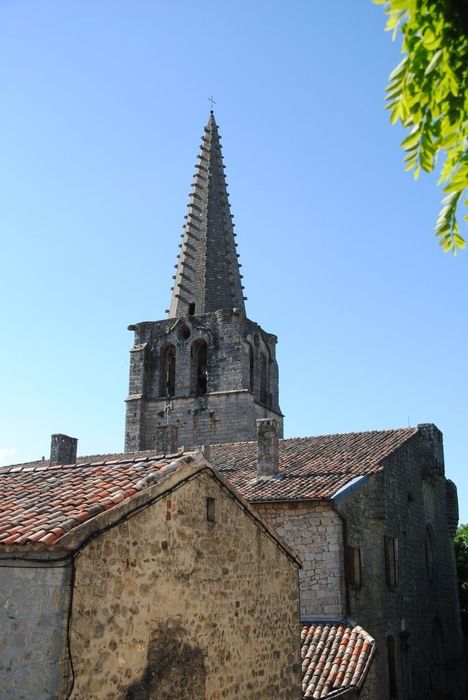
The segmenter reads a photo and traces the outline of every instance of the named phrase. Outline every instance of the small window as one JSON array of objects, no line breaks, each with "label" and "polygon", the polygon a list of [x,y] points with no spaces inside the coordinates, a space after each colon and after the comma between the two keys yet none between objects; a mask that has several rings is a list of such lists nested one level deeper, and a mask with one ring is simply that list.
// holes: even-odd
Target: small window
[{"label": "small window", "polygon": [[396,658],[395,640],[391,635],[386,638],[388,670],[389,696],[393,699],[398,697],[397,690]]},{"label": "small window", "polygon": [[191,333],[191,331],[189,327],[184,323],[179,327],[178,333],[178,337],[182,340],[186,340],[190,337]]},{"label": "small window", "polygon": [[249,343],[248,347],[249,349],[249,389],[252,393],[254,390],[254,352],[252,347]]},{"label": "small window", "polygon": [[426,528],[425,539],[425,557],[426,569],[429,582],[433,582],[434,564],[434,544],[432,528],[429,523]]},{"label": "small window", "polygon": [[260,359],[260,402],[266,405],[267,401],[267,363],[265,355],[261,352]]},{"label": "small window", "polygon": [[206,513],[207,521],[213,523],[215,522],[215,498],[209,496],[206,500]]},{"label": "small window", "polygon": [[194,303],[189,303],[188,308],[188,314],[189,316],[193,316],[195,313],[195,303],[193,302]]},{"label": "small window", "polygon": [[357,587],[361,585],[361,562],[360,549],[352,546],[347,546],[347,561],[348,581],[350,585]]},{"label": "small window", "polygon": [[431,663],[430,684],[433,695],[430,697],[441,698],[446,698],[447,688],[446,666],[445,661],[444,644],[444,640],[441,626],[437,618],[433,623],[432,632],[432,656]]},{"label": "small window", "polygon": [[393,588],[397,587],[398,583],[398,541],[396,538],[385,536],[384,539],[385,561],[385,568],[386,582],[388,587]]}]

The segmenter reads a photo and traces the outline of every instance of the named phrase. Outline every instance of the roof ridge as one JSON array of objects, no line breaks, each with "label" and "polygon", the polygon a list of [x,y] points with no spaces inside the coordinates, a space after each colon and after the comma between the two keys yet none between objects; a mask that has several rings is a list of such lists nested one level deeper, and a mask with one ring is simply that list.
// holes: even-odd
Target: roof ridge
[{"label": "roof ridge", "polygon": [[189,452],[179,451],[175,453],[164,453],[159,455],[129,458],[88,461],[78,461],[73,463],[67,464],[52,465],[49,463],[42,465],[39,461],[38,466],[31,466],[34,462],[16,465],[9,465],[0,467],[0,476],[8,474],[9,475],[22,474],[26,472],[30,473],[39,471],[45,472],[51,470],[76,469],[92,467],[144,463],[142,462],[158,462],[174,460],[183,456]]},{"label": "roof ridge", "polygon": [[[404,432],[414,434],[420,429],[417,427],[409,427],[407,428],[392,428],[358,431],[353,431],[337,433],[327,433],[315,435],[296,436],[284,437],[279,439],[280,443],[296,440],[308,440],[326,438],[334,438],[342,436],[377,434]],[[257,442],[256,440],[251,440],[247,441],[235,441],[224,443],[215,443],[209,446],[210,448],[225,447],[232,445],[242,445],[253,444]]]},{"label": "roof ridge", "polygon": [[[295,436],[280,438],[280,443],[284,443],[290,441],[298,441],[315,440],[325,438],[334,438],[358,435],[406,433],[411,436],[418,432],[419,426],[414,427],[381,429],[361,431],[353,431],[342,433],[329,433],[317,435]],[[155,450],[139,450],[137,451],[129,451],[101,453],[79,456],[74,464],[78,466],[94,461],[101,463],[108,461],[112,461],[111,458],[118,460],[133,461],[127,455],[136,455],[140,456],[147,455],[153,458],[164,458],[165,454],[161,455],[156,454]],[[33,466],[37,468],[50,466],[50,459],[39,460],[20,462],[0,466],[0,474],[8,470],[19,467],[22,468]],[[251,445],[256,444],[256,440],[251,440],[247,441],[235,441],[224,443],[215,443],[209,446],[211,449],[222,448],[226,448],[230,446]],[[385,453],[382,458],[388,456],[389,453]],[[186,453],[191,450],[185,450]]]},{"label": "roof ridge", "polygon": [[280,441],[291,440],[301,440],[316,439],[330,437],[335,437],[356,435],[381,434],[386,433],[407,432],[414,434],[420,429],[417,427],[408,427],[406,428],[391,428],[368,430],[331,433],[327,433],[316,435],[296,436],[294,437],[280,438]]},{"label": "roof ridge", "polygon": [[[149,454],[153,454],[157,456],[154,450],[139,450],[137,451],[129,451],[101,453],[95,453],[87,455],[78,456],[77,460],[74,464],[80,465],[79,464],[90,461],[91,459],[96,460],[101,457],[108,457],[113,456],[117,457],[121,455],[138,454],[138,455]],[[11,463],[7,465],[0,465],[0,471],[6,469],[17,467],[22,467],[34,465],[41,465],[45,466],[50,464],[50,458],[44,459],[29,460],[26,462]]]}]

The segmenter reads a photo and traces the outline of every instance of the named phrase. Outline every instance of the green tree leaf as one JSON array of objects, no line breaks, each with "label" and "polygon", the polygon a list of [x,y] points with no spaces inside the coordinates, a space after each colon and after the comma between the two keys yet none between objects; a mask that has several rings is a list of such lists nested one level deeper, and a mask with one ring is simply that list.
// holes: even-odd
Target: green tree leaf
[{"label": "green tree leaf", "polygon": [[374,4],[383,5],[387,16],[386,30],[401,34],[403,59],[390,74],[386,97],[392,125],[399,121],[410,131],[401,143],[405,154],[405,170],[412,171],[416,180],[422,170],[429,173],[434,170],[439,157],[443,158],[439,181],[445,195],[435,229],[436,235],[443,250],[455,253],[466,246],[457,221],[457,209],[458,205],[468,206],[468,201],[461,200],[468,187],[468,3],[451,0],[373,0]]},{"label": "green tree leaf", "polygon": [[462,628],[465,638],[465,645],[468,639],[468,524],[460,524],[454,537],[455,555],[457,572]]}]

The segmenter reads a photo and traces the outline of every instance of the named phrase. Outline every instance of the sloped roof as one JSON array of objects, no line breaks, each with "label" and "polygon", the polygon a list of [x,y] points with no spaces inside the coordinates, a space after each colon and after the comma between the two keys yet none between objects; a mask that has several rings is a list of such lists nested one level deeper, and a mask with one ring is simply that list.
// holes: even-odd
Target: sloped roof
[{"label": "sloped roof", "polygon": [[116,506],[127,498],[160,481],[177,469],[192,462],[190,456],[174,455],[166,458],[144,457],[128,457],[121,459],[82,463],[78,465],[51,466],[38,463],[2,468],[0,472],[0,545],[41,543],[45,545],[51,545],[68,532],[97,515]]},{"label": "sloped roof", "polygon": [[[354,478],[375,473],[382,469],[384,460],[418,432],[417,428],[361,432],[310,437],[279,439],[280,479],[256,480],[257,445],[255,441],[210,445],[209,450],[209,462],[233,485],[246,500],[253,502],[274,501],[317,500],[330,498]],[[120,464],[146,464],[167,461],[175,457],[155,456],[154,449],[140,452],[100,454],[80,457],[76,461],[82,467],[96,465],[113,467]],[[39,472],[49,469],[49,459],[1,467],[0,474],[33,471]]]},{"label": "sloped roof", "polygon": [[362,687],[375,650],[375,641],[362,627],[344,623],[317,623],[303,626],[301,637],[302,679],[302,691],[304,699],[308,698],[319,699],[345,696],[354,692]]},{"label": "sloped roof", "polygon": [[53,466],[39,462],[0,468],[0,548],[7,552],[20,546],[22,551],[64,548],[73,551],[86,542],[87,538],[103,528],[110,527],[128,514],[151,503],[169,490],[203,472],[218,482],[222,489],[230,492],[232,498],[240,501],[244,513],[271,539],[296,566],[302,566],[299,557],[233,488],[206,460],[201,451],[160,456],[144,453],[131,453],[118,458],[81,462],[77,464]]},{"label": "sloped roof", "polygon": [[418,428],[362,432],[311,437],[282,439],[279,442],[280,479],[256,480],[257,442],[251,442],[210,445],[210,461],[240,492],[246,499],[253,502],[295,500],[314,500],[331,498],[338,490],[357,477],[374,473],[381,469],[383,460],[418,432]]}]

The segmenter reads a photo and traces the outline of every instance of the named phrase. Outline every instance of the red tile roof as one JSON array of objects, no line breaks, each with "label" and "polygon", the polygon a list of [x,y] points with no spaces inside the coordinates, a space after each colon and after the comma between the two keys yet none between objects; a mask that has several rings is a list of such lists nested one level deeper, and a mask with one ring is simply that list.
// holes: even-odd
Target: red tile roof
[{"label": "red tile roof", "polygon": [[279,443],[280,459],[280,479],[256,480],[257,442],[251,442],[222,444],[210,446],[209,460],[239,491],[249,501],[315,500],[331,498],[338,490],[357,477],[374,473],[382,469],[382,461],[418,432],[417,428],[375,431],[300,438],[281,439]]},{"label": "red tile roof", "polygon": [[[152,452],[130,453],[123,455],[107,455],[107,459],[99,458],[77,464],[52,466],[43,462],[0,467],[0,548],[14,548],[28,546],[32,549],[56,548],[75,549],[100,527],[103,519],[95,517],[105,512],[114,510],[110,519],[106,519],[105,525],[140,506],[152,495],[151,487],[160,484],[173,475],[177,484],[199,472],[206,471],[226,489],[230,490],[230,486],[206,460],[201,451],[155,456]],[[302,566],[299,557],[279,536],[269,524],[262,521],[248,503],[243,502],[243,509],[297,567]],[[173,478],[168,484],[168,488],[175,486]],[[238,494],[233,491],[232,495],[238,499]],[[86,529],[78,527],[87,523]]]},{"label": "red tile roof", "polygon": [[46,546],[51,545],[69,531],[104,511],[109,510],[129,497],[160,481],[185,463],[185,459],[174,456],[163,458],[131,455],[124,458],[82,463],[78,465],[52,466],[40,462],[0,468],[0,545],[18,545],[40,543]]},{"label": "red tile roof", "polygon": [[302,679],[302,688],[303,698],[312,698],[316,700],[322,698],[330,698],[350,694],[361,687],[364,682],[375,648],[375,640],[361,627],[344,624],[318,623],[304,626],[301,635]]},{"label": "red tile roof", "polygon": [[[141,488],[140,479],[157,472],[173,458],[156,457],[152,451],[129,453],[116,453],[78,458],[78,466],[50,467],[48,459],[0,468],[0,544],[19,544],[38,541],[49,545],[78,524],[111,507]],[[280,440],[280,479],[256,480],[257,442],[246,442],[211,445],[208,459],[235,488],[250,502],[301,500],[317,500],[330,498],[341,488],[357,477],[374,473],[382,469],[383,460],[417,433],[417,428],[284,439]],[[47,488],[47,502],[43,502],[43,488]]]}]

